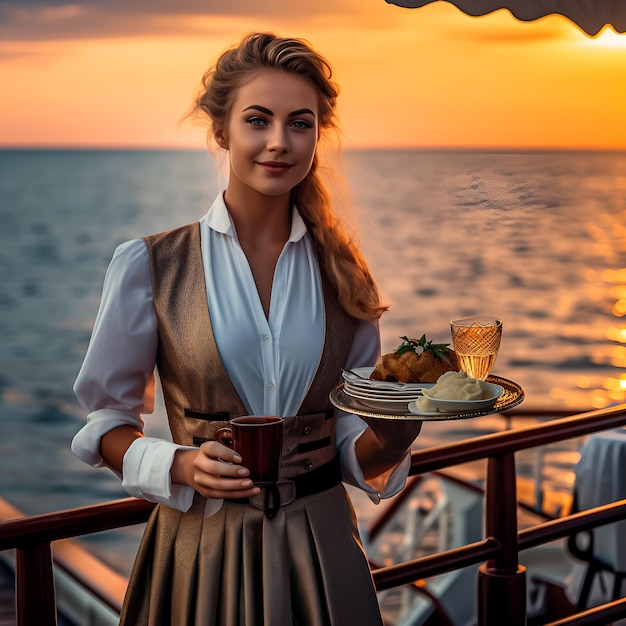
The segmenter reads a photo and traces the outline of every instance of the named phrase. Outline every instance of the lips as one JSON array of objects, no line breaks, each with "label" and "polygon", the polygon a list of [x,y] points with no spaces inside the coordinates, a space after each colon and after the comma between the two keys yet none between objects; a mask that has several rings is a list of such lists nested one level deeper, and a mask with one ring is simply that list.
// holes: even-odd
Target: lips
[{"label": "lips", "polygon": [[269,173],[276,174],[281,174],[287,172],[292,166],[291,164],[283,162],[271,161],[266,161],[264,162],[258,162],[259,166]]}]

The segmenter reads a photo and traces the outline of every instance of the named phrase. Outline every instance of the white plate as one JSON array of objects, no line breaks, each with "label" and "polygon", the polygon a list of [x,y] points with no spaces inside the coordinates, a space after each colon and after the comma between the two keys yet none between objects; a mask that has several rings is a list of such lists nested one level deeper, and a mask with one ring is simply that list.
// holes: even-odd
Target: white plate
[{"label": "white plate", "polygon": [[[432,398],[424,395],[436,408],[438,412],[454,413],[483,410],[493,406],[504,391],[502,386],[490,383],[483,382],[483,386],[487,387],[491,393],[489,396],[480,400],[452,400],[437,398]],[[414,408],[421,411],[415,404]],[[413,412],[411,406],[408,408]]]},{"label": "white plate", "polygon": [[398,391],[415,391],[427,387],[432,387],[434,383],[403,383],[388,381],[381,381],[368,379],[374,368],[372,367],[362,367],[351,370],[359,376],[352,375],[350,372],[344,370],[342,373],[344,380],[354,386],[360,387],[364,389],[374,389]]},{"label": "white plate", "polygon": [[411,401],[408,405],[409,412],[415,415],[424,416],[443,416],[449,413],[445,411],[426,411],[421,409],[417,407],[416,401]]},{"label": "white plate", "polygon": [[415,398],[411,399],[404,398],[400,399],[379,399],[368,397],[359,397],[348,394],[345,394],[355,399],[368,406],[384,409],[389,407],[396,408],[402,407],[408,410],[408,403],[415,401]]},{"label": "white plate", "polygon": [[348,383],[344,383],[344,389],[345,393],[361,399],[384,400],[398,401],[403,400],[410,401],[422,396],[422,390],[396,392],[385,390],[363,389],[364,388],[355,387]]},{"label": "white plate", "polygon": [[410,402],[406,400],[402,401],[378,401],[370,399],[360,399],[361,404],[369,407],[375,409],[383,410],[400,411],[407,411]]}]

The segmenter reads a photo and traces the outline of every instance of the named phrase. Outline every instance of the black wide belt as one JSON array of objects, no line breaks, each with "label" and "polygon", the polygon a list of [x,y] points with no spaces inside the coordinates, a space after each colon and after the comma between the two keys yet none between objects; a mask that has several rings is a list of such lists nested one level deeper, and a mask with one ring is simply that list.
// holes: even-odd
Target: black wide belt
[{"label": "black wide belt", "polygon": [[260,493],[248,498],[229,499],[226,501],[236,503],[249,504],[264,511],[269,519],[274,517],[280,507],[288,505],[296,499],[325,491],[341,483],[341,472],[339,458],[337,454],[332,460],[325,464],[304,474],[288,479],[281,479],[277,484],[262,488]]}]

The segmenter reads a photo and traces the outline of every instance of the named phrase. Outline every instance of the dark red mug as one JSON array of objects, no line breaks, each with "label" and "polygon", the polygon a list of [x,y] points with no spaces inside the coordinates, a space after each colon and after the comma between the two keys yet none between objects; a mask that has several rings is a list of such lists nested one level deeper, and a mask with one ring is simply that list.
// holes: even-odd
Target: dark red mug
[{"label": "dark red mug", "polygon": [[279,475],[282,447],[284,419],[276,416],[242,416],[229,420],[229,426],[218,429],[216,436],[216,440],[236,450],[242,457],[242,465],[249,469],[251,479],[256,486],[267,486],[275,484],[278,480]]}]

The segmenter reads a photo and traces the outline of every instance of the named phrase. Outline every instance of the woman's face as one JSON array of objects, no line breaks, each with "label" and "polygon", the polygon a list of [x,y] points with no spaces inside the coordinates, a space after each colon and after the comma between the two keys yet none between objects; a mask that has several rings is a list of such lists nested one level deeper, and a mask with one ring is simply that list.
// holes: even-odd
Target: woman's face
[{"label": "woman's face", "polygon": [[318,97],[314,86],[304,78],[279,70],[263,70],[240,87],[233,103],[228,123],[222,128],[216,128],[216,137],[219,143],[229,149],[230,168],[228,188],[231,193],[239,191],[248,194],[252,191],[266,196],[282,196],[290,193],[294,186],[305,178],[312,164],[318,139]]}]

